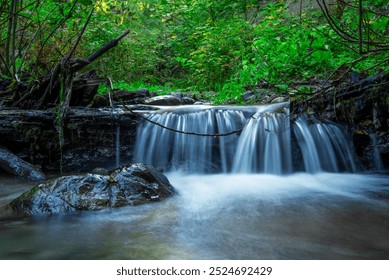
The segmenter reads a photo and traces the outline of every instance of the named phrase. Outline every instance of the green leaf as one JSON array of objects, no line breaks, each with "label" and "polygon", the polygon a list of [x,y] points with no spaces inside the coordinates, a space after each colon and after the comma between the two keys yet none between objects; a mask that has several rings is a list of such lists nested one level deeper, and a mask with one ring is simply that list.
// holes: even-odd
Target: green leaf
[{"label": "green leaf", "polygon": [[312,52],[312,57],[316,59],[318,62],[322,62],[327,60],[331,58],[332,57],[331,52],[327,51],[319,50]]},{"label": "green leaf", "polygon": [[327,41],[328,40],[324,37],[320,37],[322,38],[318,38],[314,39],[313,43],[312,44],[312,48],[315,49],[319,49],[324,47]]},{"label": "green leaf", "polygon": [[93,1],[91,0],[79,0],[80,3],[85,6],[88,6],[93,4]]}]

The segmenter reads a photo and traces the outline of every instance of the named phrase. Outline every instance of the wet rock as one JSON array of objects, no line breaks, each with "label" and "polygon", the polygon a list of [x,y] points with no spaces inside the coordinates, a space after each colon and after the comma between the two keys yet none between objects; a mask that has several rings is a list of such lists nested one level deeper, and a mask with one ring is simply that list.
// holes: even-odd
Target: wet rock
[{"label": "wet rock", "polygon": [[259,88],[255,88],[257,89],[247,91],[241,95],[243,101],[249,104],[260,104],[269,103],[273,100],[272,96],[278,96],[273,92],[267,89]]},{"label": "wet rock", "polygon": [[184,97],[181,99],[182,105],[191,105],[195,103],[194,99],[188,97]]},{"label": "wet rock", "polygon": [[151,96],[149,91],[146,89],[138,89],[140,90],[133,91],[119,90],[115,90],[114,95],[114,100],[118,100],[120,99],[123,101],[127,101],[132,100],[136,98],[146,98]]},{"label": "wet rock", "polygon": [[175,97],[179,99],[182,99],[183,97],[183,93],[181,92],[173,92],[171,93],[170,94],[170,95]]},{"label": "wet rock", "polygon": [[[97,167],[111,168],[116,167],[118,153],[122,162],[129,162],[133,155],[133,149],[135,141],[138,117],[131,113],[119,108],[113,113],[110,108],[103,109],[69,108],[68,117],[63,127],[64,146],[60,147],[58,139],[58,131],[54,123],[55,117],[55,110],[6,110],[0,111],[0,147],[4,147],[11,151],[23,160],[39,166],[46,172],[58,172],[59,168],[68,173],[82,173],[87,172]],[[150,110],[155,108],[144,106],[127,106],[133,110]]]},{"label": "wet rock", "polygon": [[176,105],[191,105],[195,103],[194,99],[192,97],[188,97],[185,92],[185,94],[181,92],[173,92],[169,95],[167,96],[172,96],[176,98],[180,101],[180,103]]},{"label": "wet rock", "polygon": [[16,176],[31,180],[44,180],[45,176],[39,169],[39,168],[21,159],[6,149],[0,148],[0,168],[10,174]]},{"label": "wet rock", "polygon": [[70,103],[71,106],[86,106],[91,103],[95,96],[97,95],[99,84],[105,80],[99,77],[95,70],[91,70],[91,71],[81,74],[75,77],[73,81],[73,85],[71,98]]},{"label": "wet rock", "polygon": [[101,167],[98,167],[94,168],[92,171],[91,169],[91,173],[96,174],[105,175],[109,175],[109,171],[106,169]]},{"label": "wet rock", "polygon": [[167,95],[163,96],[158,96],[149,98],[145,100],[145,104],[150,105],[170,106],[181,105],[181,99],[175,96],[170,95]]},{"label": "wet rock", "polygon": [[[339,84],[329,87],[324,91],[319,91],[309,98],[309,103],[304,99],[294,99],[291,103],[292,120],[298,116],[302,112],[314,112],[321,118],[330,120],[340,124],[347,128],[348,133],[353,142],[358,160],[362,170],[375,170],[374,163],[378,155],[382,158],[383,169],[389,169],[389,149],[385,148],[389,145],[389,129],[388,114],[389,101],[387,98],[389,76],[388,73],[363,79],[356,79],[352,82],[343,81]],[[372,142],[372,137],[376,139]]]},{"label": "wet rock", "polygon": [[110,175],[88,174],[84,175],[64,176],[50,181],[35,187],[29,191],[24,193],[10,203],[10,207],[14,213],[21,214],[32,215],[48,213],[58,213],[71,212],[85,210],[97,210],[108,208],[120,207],[129,205],[133,206],[160,201],[172,195],[176,192],[165,176],[149,165],[138,163],[123,167],[114,171]]},{"label": "wet rock", "polygon": [[[122,90],[116,89],[114,92],[113,97],[113,101],[114,105],[120,105],[121,103],[130,104],[140,104],[144,103],[145,98],[147,98],[151,97],[151,93],[146,89],[140,89],[133,91]],[[89,104],[88,107],[92,108],[109,107],[110,105],[108,94],[102,96],[98,95],[97,94]]]},{"label": "wet rock", "polygon": [[92,108],[109,107],[110,105],[109,99],[108,96],[96,95],[91,102],[91,103],[88,104],[88,107]]},{"label": "wet rock", "polygon": [[185,93],[185,96],[191,99],[195,100],[197,98],[195,93],[191,91],[189,91]]},{"label": "wet rock", "polygon": [[242,99],[246,102],[250,100],[251,99],[256,97],[256,93],[252,90],[251,90],[249,91],[248,91],[244,93],[241,95]]},{"label": "wet rock", "polygon": [[288,99],[286,97],[282,96],[278,97],[276,97],[270,102],[274,104],[275,103],[279,103],[288,101]]}]

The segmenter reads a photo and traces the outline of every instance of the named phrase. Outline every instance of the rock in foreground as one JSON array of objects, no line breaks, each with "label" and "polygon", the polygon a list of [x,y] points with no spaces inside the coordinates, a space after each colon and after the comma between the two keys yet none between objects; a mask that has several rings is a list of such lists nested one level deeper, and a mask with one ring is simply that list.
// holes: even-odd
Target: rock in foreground
[{"label": "rock in foreground", "polygon": [[83,210],[98,210],[106,208],[111,208],[129,205],[133,206],[160,201],[174,194],[176,192],[165,176],[157,171],[152,166],[139,163],[123,167],[114,171],[109,175],[92,174],[68,176],[61,177],[35,187],[21,195],[10,203],[10,207],[14,213],[31,215],[47,213],[58,213],[71,212]]}]

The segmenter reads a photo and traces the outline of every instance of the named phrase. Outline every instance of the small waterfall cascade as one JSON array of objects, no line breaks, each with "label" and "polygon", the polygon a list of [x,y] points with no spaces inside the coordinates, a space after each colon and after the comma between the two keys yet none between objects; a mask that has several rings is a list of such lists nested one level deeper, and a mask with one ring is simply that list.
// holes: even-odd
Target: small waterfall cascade
[{"label": "small waterfall cascade", "polygon": [[[208,137],[179,133],[160,127],[146,121],[138,128],[137,135],[135,155],[135,160],[151,164],[158,167],[162,167],[165,170],[181,170],[196,173],[228,172],[232,163],[233,157],[233,151],[238,139],[238,135],[234,134],[223,137]],[[197,111],[182,112],[178,111],[169,111],[146,115],[149,119],[164,126],[182,131],[206,134],[217,134],[237,130],[243,127],[247,119],[243,112],[234,110],[219,110],[215,108]]]},{"label": "small waterfall cascade", "polygon": [[278,113],[257,113],[248,123],[241,135],[237,146],[234,160],[233,169],[233,173],[262,173],[279,174],[290,173],[292,169],[291,149],[289,119],[286,112],[282,114]]},{"label": "small waterfall cascade", "polygon": [[[190,106],[182,106],[145,112],[144,116],[156,123],[144,121],[138,126],[134,157],[134,161],[147,163],[161,168],[165,171],[181,171],[200,174],[215,173],[253,173],[288,174],[294,172],[294,167],[292,163],[296,161],[292,152],[292,142],[291,138],[293,133],[300,151],[299,160],[303,161],[304,171],[309,173],[326,172],[355,172],[357,168],[353,147],[341,128],[334,123],[318,121],[307,116],[302,116],[295,121],[291,129],[289,115],[288,102],[279,104],[244,107]],[[240,131],[224,137],[194,135],[175,132],[164,127],[186,132],[212,135],[228,133],[234,131]]]},{"label": "small waterfall cascade", "polygon": [[304,114],[296,120],[294,124],[293,130],[297,139],[298,144],[301,151],[305,169],[306,172],[315,173],[324,171],[327,172],[355,172],[357,169],[353,147],[352,143],[347,138],[341,128],[337,124],[326,122],[321,122],[316,119],[313,119]]},{"label": "small waterfall cascade", "polygon": [[116,168],[120,167],[120,127],[118,124],[116,127],[116,133],[115,150],[115,160]]},{"label": "small waterfall cascade", "polygon": [[373,132],[369,133],[369,137],[371,141],[372,152],[372,156],[373,160],[374,168],[376,171],[380,171],[384,170],[384,167],[379,150],[377,148],[378,140],[377,142],[377,137]]},{"label": "small waterfall cascade", "polygon": [[[281,128],[287,117],[286,103],[273,105],[245,107],[189,107],[189,109],[178,108],[174,110],[163,110],[157,113],[152,112],[145,115],[151,120],[164,126],[182,131],[214,135],[228,133],[233,131],[242,130],[241,135],[237,133],[221,137],[207,137],[174,132],[158,126],[149,122],[145,122],[138,127],[134,160],[151,164],[169,171],[174,170],[181,170],[193,173],[200,173],[261,172],[280,174],[288,170],[277,162],[288,151],[287,147],[281,148],[282,143],[287,143],[282,138],[283,134],[278,133],[286,128]],[[250,157],[250,164],[245,162],[246,155]],[[255,133],[247,132],[253,129]],[[275,138],[276,144],[271,144]],[[257,152],[261,153],[256,155],[252,154]]]}]

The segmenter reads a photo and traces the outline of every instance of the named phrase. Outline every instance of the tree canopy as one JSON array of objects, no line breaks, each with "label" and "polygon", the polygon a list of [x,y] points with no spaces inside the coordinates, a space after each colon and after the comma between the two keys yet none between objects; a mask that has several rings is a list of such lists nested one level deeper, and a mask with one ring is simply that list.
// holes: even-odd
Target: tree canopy
[{"label": "tree canopy", "polygon": [[[124,86],[156,85],[184,90],[215,91],[219,94],[213,97],[220,103],[230,99],[238,99],[243,90],[265,82],[281,92],[291,90],[293,81],[309,81],[317,77],[328,78],[338,77],[351,70],[367,77],[376,73],[389,71],[389,25],[388,4],[386,0],[317,0],[312,3],[287,1],[227,0],[214,1],[200,0],[149,0],[139,1],[101,0],[97,1],[85,0],[17,0],[7,1],[3,0],[0,5],[1,40],[0,45],[0,66],[1,76],[16,81],[33,81],[52,71],[58,61],[70,53],[74,57],[84,58],[129,28],[130,33],[118,46],[93,63],[92,67],[98,70],[100,75],[112,78],[116,84]],[[311,91],[300,87],[302,95]]]}]

